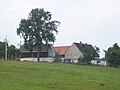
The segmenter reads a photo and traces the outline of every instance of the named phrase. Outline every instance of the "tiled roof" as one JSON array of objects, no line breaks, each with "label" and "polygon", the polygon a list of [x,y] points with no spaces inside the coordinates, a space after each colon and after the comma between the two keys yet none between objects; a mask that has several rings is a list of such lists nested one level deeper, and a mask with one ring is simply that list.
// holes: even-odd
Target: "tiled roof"
[{"label": "tiled roof", "polygon": [[81,43],[74,43],[82,53],[83,53],[87,46],[88,47],[92,47],[92,45],[85,44]]},{"label": "tiled roof", "polygon": [[60,55],[65,55],[65,53],[68,49],[70,46],[57,46],[59,47],[54,47],[54,49],[56,52],[57,53]]}]

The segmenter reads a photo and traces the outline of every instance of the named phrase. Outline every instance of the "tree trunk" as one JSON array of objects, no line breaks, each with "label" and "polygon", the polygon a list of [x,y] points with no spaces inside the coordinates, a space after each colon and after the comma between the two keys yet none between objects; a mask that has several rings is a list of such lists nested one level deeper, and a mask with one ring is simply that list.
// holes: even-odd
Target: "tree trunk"
[{"label": "tree trunk", "polygon": [[38,49],[37,54],[37,59],[39,63],[40,59],[40,58],[41,46],[37,46],[39,47],[36,49]]},{"label": "tree trunk", "polygon": [[48,52],[48,45],[49,45],[47,40],[45,41],[46,43],[45,47],[46,45],[46,52]]}]

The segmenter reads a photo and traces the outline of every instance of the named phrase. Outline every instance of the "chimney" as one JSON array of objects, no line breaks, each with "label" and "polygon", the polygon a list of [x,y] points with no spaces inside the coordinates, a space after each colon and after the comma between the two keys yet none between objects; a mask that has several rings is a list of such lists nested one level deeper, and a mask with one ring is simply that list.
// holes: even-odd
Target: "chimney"
[{"label": "chimney", "polygon": [[82,42],[80,41],[79,45],[82,47]]},{"label": "chimney", "polygon": [[81,40],[80,43],[81,44],[82,44]]},{"label": "chimney", "polygon": [[86,48],[88,44],[87,45],[87,41],[85,44]]}]

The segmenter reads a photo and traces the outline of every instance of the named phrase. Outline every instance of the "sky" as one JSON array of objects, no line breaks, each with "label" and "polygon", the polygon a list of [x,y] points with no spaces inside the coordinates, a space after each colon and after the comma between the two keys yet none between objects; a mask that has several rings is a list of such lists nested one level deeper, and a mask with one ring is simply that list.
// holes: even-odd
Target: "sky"
[{"label": "sky", "polygon": [[8,43],[10,44],[14,44],[17,48],[21,40],[19,36],[17,36],[16,31],[19,26],[21,19],[27,19],[28,15],[32,9],[39,8],[44,8],[45,11],[48,11],[52,13],[52,19],[55,20],[62,22],[58,30],[60,32],[59,33],[56,37],[55,46],[63,46],[70,45],[74,42],[81,42],[91,44],[95,47],[95,45],[99,47],[101,52],[101,57],[105,56],[103,50],[106,50],[115,43],[119,43],[117,44],[120,45],[120,0],[0,0],[0,41],[4,41],[7,35]]}]

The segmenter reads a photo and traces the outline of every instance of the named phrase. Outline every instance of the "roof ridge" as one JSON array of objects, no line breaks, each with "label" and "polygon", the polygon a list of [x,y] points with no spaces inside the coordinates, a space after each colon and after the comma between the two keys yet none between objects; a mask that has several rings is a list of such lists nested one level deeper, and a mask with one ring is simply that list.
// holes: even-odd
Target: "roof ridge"
[{"label": "roof ridge", "polygon": [[56,47],[70,47],[70,45],[68,46],[53,46]]}]

